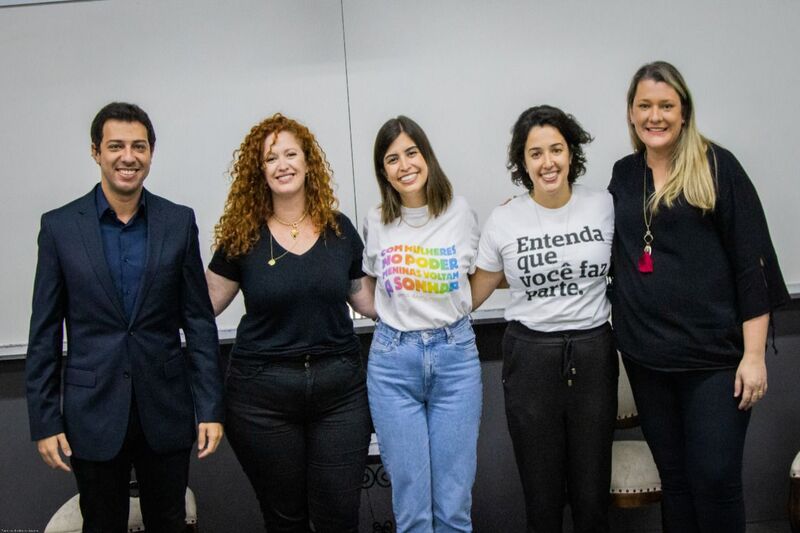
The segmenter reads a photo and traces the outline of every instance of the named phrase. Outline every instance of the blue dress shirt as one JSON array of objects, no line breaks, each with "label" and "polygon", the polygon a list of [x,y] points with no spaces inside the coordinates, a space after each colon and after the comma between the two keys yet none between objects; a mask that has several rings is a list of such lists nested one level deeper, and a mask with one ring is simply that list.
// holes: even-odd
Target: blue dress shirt
[{"label": "blue dress shirt", "polygon": [[109,204],[99,184],[96,188],[96,203],[101,235],[105,257],[113,280],[123,305],[127,318],[131,317],[144,270],[147,252],[147,227],[145,199],[144,192],[140,199],[138,210],[128,222],[124,223],[118,219],[116,214]]}]

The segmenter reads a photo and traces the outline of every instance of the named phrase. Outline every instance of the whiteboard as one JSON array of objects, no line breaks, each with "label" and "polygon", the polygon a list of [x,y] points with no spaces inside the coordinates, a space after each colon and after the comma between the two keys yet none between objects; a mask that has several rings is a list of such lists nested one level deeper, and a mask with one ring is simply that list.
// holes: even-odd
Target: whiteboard
[{"label": "whiteboard", "polygon": [[[783,270],[793,292],[800,292],[800,253],[794,233],[800,225],[800,192],[793,158],[800,112],[795,96],[800,80],[795,29],[800,25],[800,4],[792,0],[777,0],[756,4],[742,0],[725,1],[485,1],[251,0],[111,0],[0,8],[0,96],[3,108],[0,232],[5,247],[0,310],[0,357],[25,353],[40,214],[88,192],[100,175],[90,156],[89,124],[96,111],[112,99],[136,102],[150,114],[158,136],[148,189],[196,210],[204,261],[209,261],[212,230],[222,211],[232,154],[253,124],[278,110],[306,123],[316,134],[333,167],[341,210],[358,224],[379,197],[371,161],[374,136],[383,121],[398,114],[410,115],[425,128],[457,194],[467,197],[483,223],[494,206],[521,190],[512,185],[504,166],[510,128],[521,110],[545,102],[572,113],[597,139],[587,148],[588,170],[583,182],[605,188],[614,161],[630,152],[625,123],[625,92],[631,75],[641,64],[658,58],[673,62],[684,74],[695,98],[700,131],[734,152],[749,173],[761,195]],[[231,335],[244,309],[239,299],[217,321],[224,335]]]}]

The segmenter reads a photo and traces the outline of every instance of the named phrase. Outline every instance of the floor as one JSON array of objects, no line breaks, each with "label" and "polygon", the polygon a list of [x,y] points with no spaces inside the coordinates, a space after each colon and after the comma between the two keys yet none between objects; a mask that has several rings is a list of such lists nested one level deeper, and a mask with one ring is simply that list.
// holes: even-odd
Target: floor
[{"label": "floor", "polygon": [[[790,527],[788,521],[765,521],[767,522],[749,523],[747,525],[746,533],[790,533]],[[661,528],[657,529],[650,529],[640,532],[643,533],[661,533]]]},{"label": "floor", "polygon": [[764,522],[748,524],[747,533],[787,533],[791,530],[788,521],[767,521],[769,522]]}]

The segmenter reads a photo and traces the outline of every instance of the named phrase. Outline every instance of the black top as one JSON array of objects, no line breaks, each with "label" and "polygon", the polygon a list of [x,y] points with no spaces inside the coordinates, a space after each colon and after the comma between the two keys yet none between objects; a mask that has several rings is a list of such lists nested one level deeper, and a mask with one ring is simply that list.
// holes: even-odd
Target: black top
[{"label": "black top", "polygon": [[[239,283],[243,294],[246,312],[237,329],[236,343],[231,356],[250,359],[280,356],[329,355],[358,351],[360,345],[353,329],[353,323],[346,303],[352,280],[364,277],[361,269],[363,246],[362,241],[349,219],[340,213],[337,218],[341,231],[339,238],[329,229],[322,233],[316,243],[302,255],[288,253],[270,267],[270,234],[268,228],[262,228],[259,240],[247,254],[227,260],[223,250],[217,250],[209,265],[209,269],[219,275]],[[286,251],[273,239],[273,256],[277,258]]]},{"label": "black top", "polygon": [[[688,205],[682,196],[670,209],[662,206],[652,219],[651,228],[654,238],[652,253],[653,273],[639,273],[638,262],[644,247],[643,186],[645,180],[649,195],[654,189],[652,171],[646,166],[643,152],[630,155],[615,163],[609,188],[615,203],[615,235],[613,248],[614,286],[612,293],[612,313],[619,351],[642,365],[661,370],[680,370],[730,368],[737,366],[743,352],[742,322],[769,312],[790,299],[771,242],[763,210],[754,187],[741,165],[729,151],[714,145],[707,155],[717,183],[717,202],[712,214]],[[714,153],[718,167],[714,172]]]}]

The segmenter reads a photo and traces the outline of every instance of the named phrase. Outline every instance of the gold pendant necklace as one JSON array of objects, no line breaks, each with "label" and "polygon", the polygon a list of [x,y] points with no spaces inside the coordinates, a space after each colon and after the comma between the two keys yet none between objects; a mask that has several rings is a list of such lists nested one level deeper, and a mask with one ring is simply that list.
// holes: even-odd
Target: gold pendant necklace
[{"label": "gold pendant necklace", "polygon": [[270,267],[274,266],[277,262],[277,261],[281,259],[289,253],[293,249],[297,242],[298,241],[294,240],[292,245],[290,248],[285,250],[282,254],[277,257],[274,257],[273,246],[273,237],[271,229],[270,232],[270,259],[266,262]]},{"label": "gold pendant necklace", "polygon": [[284,221],[278,217],[273,213],[273,217],[276,221],[285,226],[290,227],[290,234],[293,240],[295,240],[299,234],[299,224],[305,219],[307,215],[307,211],[304,211],[301,217],[295,221],[289,222]]}]

